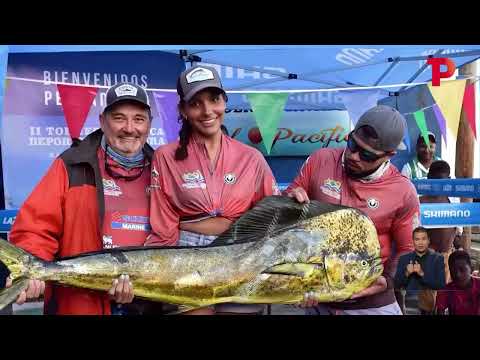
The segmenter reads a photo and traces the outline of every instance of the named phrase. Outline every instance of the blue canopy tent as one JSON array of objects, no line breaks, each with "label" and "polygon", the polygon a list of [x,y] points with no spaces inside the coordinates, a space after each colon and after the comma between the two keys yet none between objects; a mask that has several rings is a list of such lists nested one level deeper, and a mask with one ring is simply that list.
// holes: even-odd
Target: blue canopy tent
[{"label": "blue canopy tent", "polygon": [[[9,45],[8,52],[14,53],[76,52],[97,51],[161,51],[179,54],[188,63],[203,63],[215,66],[221,75],[225,88],[232,93],[242,93],[256,91],[276,91],[289,90],[292,94],[296,92],[318,92],[317,96],[309,96],[308,102],[292,97],[287,104],[287,109],[303,109],[307,107],[312,110],[345,110],[344,105],[327,94],[338,90],[378,89],[384,93],[386,97],[395,93],[405,91],[416,84],[431,80],[431,71],[425,60],[430,57],[449,57],[455,61],[457,68],[480,57],[480,45],[349,45],[335,46],[331,45],[301,46],[217,45],[213,46],[203,45],[25,45]],[[249,107],[242,97],[235,97],[229,104],[233,107]]]},{"label": "blue canopy tent", "polygon": [[[213,46],[165,45],[10,45],[7,50],[11,53],[59,52],[108,51],[166,51],[181,54],[186,61],[191,61],[217,64],[225,67],[225,73],[221,74],[227,89],[232,90],[239,89],[244,90],[327,89],[365,87],[428,81],[431,76],[423,62],[429,57],[448,57],[454,59],[458,67],[480,58],[480,45],[351,45],[333,46],[329,45],[307,46],[277,46],[217,45]],[[387,88],[391,91],[399,91],[404,86]]]},{"label": "blue canopy tent", "polygon": [[[304,45],[300,46],[294,45],[275,46],[271,45],[92,45],[10,45],[6,47],[9,53],[55,53],[74,52],[155,51],[172,53],[182,57],[188,67],[191,64],[209,64],[216,67],[229,94],[229,107],[236,109],[250,109],[250,105],[243,93],[260,91],[290,92],[285,111],[311,110],[320,111],[345,110],[340,93],[351,90],[367,90],[376,89],[385,96],[381,102],[395,106],[399,103],[394,95],[413,93],[417,90],[415,85],[425,83],[431,79],[431,69],[425,62],[430,57],[448,57],[454,60],[456,68],[480,58],[480,45]],[[281,182],[289,181],[305,158],[284,156],[280,158],[267,159]],[[0,77],[5,76],[5,68],[0,68]]]}]

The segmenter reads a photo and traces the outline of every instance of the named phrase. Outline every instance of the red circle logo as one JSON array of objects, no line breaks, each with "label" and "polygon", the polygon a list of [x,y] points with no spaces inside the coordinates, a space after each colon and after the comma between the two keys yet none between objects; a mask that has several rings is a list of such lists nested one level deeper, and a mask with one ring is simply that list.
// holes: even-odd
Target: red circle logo
[{"label": "red circle logo", "polygon": [[248,133],[248,137],[251,143],[256,144],[258,144],[262,142],[262,137],[261,135],[258,127],[253,127],[255,128],[251,128]]}]

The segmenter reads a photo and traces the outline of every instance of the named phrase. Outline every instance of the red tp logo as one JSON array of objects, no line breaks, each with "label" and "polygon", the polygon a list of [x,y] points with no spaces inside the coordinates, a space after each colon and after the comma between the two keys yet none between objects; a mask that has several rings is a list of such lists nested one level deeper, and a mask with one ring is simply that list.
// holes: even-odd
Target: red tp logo
[{"label": "red tp logo", "polygon": [[[455,72],[456,66],[452,60],[448,58],[429,58],[427,61],[428,64],[432,66],[432,86],[440,86],[440,78],[448,78],[452,76]],[[441,64],[447,66],[447,71],[440,71]]]}]

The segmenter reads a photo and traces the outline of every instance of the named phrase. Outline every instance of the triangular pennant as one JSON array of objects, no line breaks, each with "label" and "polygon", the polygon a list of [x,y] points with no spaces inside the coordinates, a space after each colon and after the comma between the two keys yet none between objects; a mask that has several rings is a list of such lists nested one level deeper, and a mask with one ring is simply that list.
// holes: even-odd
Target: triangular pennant
[{"label": "triangular pennant", "polygon": [[154,91],[153,94],[159,119],[159,127],[163,128],[165,134],[165,138],[168,143],[175,141],[179,135],[179,131],[181,126],[178,121],[179,118],[178,107],[179,98],[177,94],[173,92],[158,91]]},{"label": "triangular pennant", "polygon": [[362,90],[360,91],[354,91],[342,92],[342,101],[347,111],[352,122],[353,126],[355,126],[358,120],[364,112],[377,105],[378,100],[384,97],[380,91],[368,91]]},{"label": "triangular pennant", "polygon": [[426,124],[425,115],[423,111],[424,110],[419,110],[415,112],[414,111],[413,115],[417,124],[417,125],[420,130],[422,136],[427,146],[430,146],[429,138],[428,133],[428,129]]},{"label": "triangular pennant", "polygon": [[446,122],[446,121],[442,113],[437,104],[434,104],[432,107],[434,114],[438,124],[443,138],[445,142],[446,145],[447,143]]},{"label": "triangular pennant", "polygon": [[447,128],[449,129],[455,140],[457,138],[462,102],[465,88],[466,80],[457,80],[453,81],[442,82],[440,86],[434,86],[430,83],[428,83],[428,87],[431,94],[441,111],[446,121]]},{"label": "triangular pennant", "polygon": [[475,137],[476,139],[476,129],[475,106],[475,91],[474,84],[470,84],[465,87],[465,91],[463,101],[463,109],[465,112],[469,123]]},{"label": "triangular pennant", "polygon": [[410,152],[411,150],[411,145],[409,133],[408,126],[405,126],[404,138],[403,141],[405,144],[407,151]]},{"label": "triangular pennant", "polygon": [[58,84],[57,86],[59,93],[68,128],[72,139],[80,137],[80,133],[82,129],[94,99],[99,89],[92,87],[65,85]]},{"label": "triangular pennant", "polygon": [[267,154],[270,154],[272,145],[277,129],[279,121],[283,113],[286,101],[289,95],[288,93],[249,93],[247,96],[253,110],[253,115],[259,128]]}]

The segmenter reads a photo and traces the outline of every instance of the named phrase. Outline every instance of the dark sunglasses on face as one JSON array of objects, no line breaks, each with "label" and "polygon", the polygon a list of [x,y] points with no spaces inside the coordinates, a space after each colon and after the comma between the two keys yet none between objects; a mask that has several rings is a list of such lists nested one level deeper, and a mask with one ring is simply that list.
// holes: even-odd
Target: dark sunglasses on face
[{"label": "dark sunglasses on face", "polygon": [[348,149],[353,153],[359,152],[359,156],[362,161],[370,162],[374,162],[376,161],[385,155],[386,154],[378,155],[363,148],[359,146],[352,136],[353,132],[351,132],[348,136],[347,145]]}]

